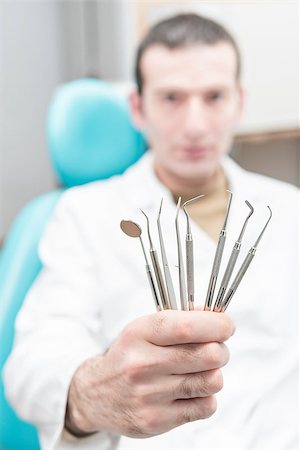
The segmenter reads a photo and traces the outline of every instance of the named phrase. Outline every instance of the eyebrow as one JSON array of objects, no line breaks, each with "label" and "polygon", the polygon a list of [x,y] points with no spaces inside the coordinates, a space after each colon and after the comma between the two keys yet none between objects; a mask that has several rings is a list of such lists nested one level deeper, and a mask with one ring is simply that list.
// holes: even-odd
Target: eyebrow
[{"label": "eyebrow", "polygon": [[[196,91],[187,89],[177,86],[170,86],[168,87],[161,87],[156,89],[155,91],[155,95],[160,96],[171,92],[187,94],[192,93],[196,93],[199,91],[195,90]],[[221,85],[214,85],[216,86],[211,86],[204,89],[204,92],[206,92],[223,91],[227,92],[231,89],[227,86]]]}]

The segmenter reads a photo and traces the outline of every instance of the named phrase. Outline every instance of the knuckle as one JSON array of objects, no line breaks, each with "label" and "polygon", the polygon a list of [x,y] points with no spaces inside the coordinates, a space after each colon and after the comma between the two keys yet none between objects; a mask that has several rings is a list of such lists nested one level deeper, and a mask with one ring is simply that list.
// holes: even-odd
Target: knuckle
[{"label": "knuckle", "polygon": [[222,374],[220,370],[211,370],[207,372],[206,372],[202,380],[202,391],[204,395],[208,397],[218,392],[222,389],[223,385],[223,378]]},{"label": "knuckle", "polygon": [[234,332],[235,328],[235,326],[233,320],[228,316],[224,314],[222,318],[223,319],[222,324],[222,337],[221,335],[222,341],[224,341],[230,338]]},{"label": "knuckle", "polygon": [[199,419],[202,417],[197,417],[197,415],[193,412],[191,408],[188,408],[184,411],[183,411],[179,419],[179,423],[181,424],[188,423]]},{"label": "knuckle", "polygon": [[187,320],[182,319],[179,323],[176,324],[175,332],[176,336],[177,339],[181,342],[188,342],[188,341],[190,337],[190,325]]},{"label": "knuckle", "polygon": [[121,343],[121,345],[126,346],[126,347],[132,343],[136,338],[137,337],[137,333],[136,328],[133,323],[129,323],[131,324],[126,325],[121,334],[119,338],[119,340]]},{"label": "knuckle", "polygon": [[221,370],[215,370],[211,381],[211,389],[212,393],[216,393],[220,391],[223,387],[223,376]]},{"label": "knuckle", "polygon": [[162,311],[161,313],[153,315],[153,319],[152,330],[154,335],[161,335],[163,332],[166,326],[166,323],[167,317]]},{"label": "knuckle", "polygon": [[202,418],[205,419],[210,417],[216,412],[217,408],[217,402],[215,397],[214,396],[210,396],[205,398],[203,403]]},{"label": "knuckle", "polygon": [[138,364],[131,363],[127,365],[126,365],[123,370],[123,374],[128,384],[134,384],[138,379],[140,375],[140,369],[138,365]]},{"label": "knuckle", "polygon": [[129,357],[123,367],[123,374],[129,384],[134,384],[138,382],[141,382],[144,378],[149,369],[149,365],[145,360],[141,360],[139,355],[134,354],[134,355],[129,356]]},{"label": "knuckle", "polygon": [[178,387],[178,391],[180,398],[190,398],[192,397],[194,392],[195,392],[194,383],[195,385],[194,381],[193,376],[188,376],[180,382]]},{"label": "knuckle", "polygon": [[177,398],[186,399],[201,397],[208,397],[218,392],[222,389],[223,385],[223,378],[221,370],[211,370],[213,371],[208,371],[201,374],[193,374],[184,378],[178,385],[175,389],[175,394]]},{"label": "knuckle", "polygon": [[207,362],[211,367],[215,367],[216,368],[221,367],[227,363],[229,359],[229,352],[227,348],[224,344],[215,342],[212,342],[206,345],[206,358]]},{"label": "knuckle", "polygon": [[139,427],[145,434],[150,435],[156,434],[160,425],[161,420],[157,412],[149,408],[142,410],[139,420]]},{"label": "knuckle", "polygon": [[207,362],[208,362],[210,366],[219,367],[223,362],[224,358],[221,345],[217,342],[212,342],[206,345],[206,354]]},{"label": "knuckle", "polygon": [[137,404],[141,407],[149,407],[149,405],[153,402],[153,398],[155,395],[154,388],[150,386],[152,385],[143,385],[145,384],[136,386],[135,392],[135,396],[137,401]]},{"label": "knuckle", "polygon": [[190,361],[194,360],[197,355],[197,346],[194,344],[184,344],[186,345],[174,346],[170,354],[170,361],[175,363],[179,363],[183,361],[189,362]]},{"label": "knuckle", "polygon": [[217,405],[215,397],[211,396],[209,397],[196,399],[193,403],[193,405],[189,406],[183,410],[179,418],[179,423],[181,424],[190,422],[211,417],[216,411]]}]

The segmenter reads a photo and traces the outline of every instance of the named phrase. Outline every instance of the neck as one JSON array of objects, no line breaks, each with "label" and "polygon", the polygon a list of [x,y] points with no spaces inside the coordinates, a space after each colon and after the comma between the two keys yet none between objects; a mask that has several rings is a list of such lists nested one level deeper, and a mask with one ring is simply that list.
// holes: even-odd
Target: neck
[{"label": "neck", "polygon": [[228,184],[223,170],[220,165],[215,172],[208,177],[194,182],[188,179],[180,178],[172,174],[162,171],[160,167],[155,167],[155,171],[158,177],[165,186],[170,190],[173,195],[174,201],[177,203],[179,197],[182,198],[181,204],[188,200],[199,195],[204,195],[211,200],[213,198],[225,192],[228,188]]}]

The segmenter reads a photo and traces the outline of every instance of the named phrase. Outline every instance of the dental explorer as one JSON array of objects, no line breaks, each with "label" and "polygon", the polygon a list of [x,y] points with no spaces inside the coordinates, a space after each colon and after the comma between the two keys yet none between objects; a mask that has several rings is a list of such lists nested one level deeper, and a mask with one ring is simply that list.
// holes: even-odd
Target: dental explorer
[{"label": "dental explorer", "polygon": [[205,195],[199,195],[187,201],[183,204],[183,209],[185,213],[187,221],[186,244],[186,260],[187,282],[188,310],[194,310],[194,267],[193,244],[193,239],[191,231],[190,219],[185,207],[189,204],[204,196]]},{"label": "dental explorer", "polygon": [[204,310],[211,310],[211,307],[217,280],[220,267],[225,243],[226,239],[226,229],[227,221],[230,209],[232,197],[232,192],[228,190],[227,191],[229,194],[229,199],[224,223],[219,235],[219,238],[215,255],[211,274],[208,289],[204,307]]},{"label": "dental explorer", "polygon": [[188,311],[188,306],[186,298],[186,287],[185,276],[183,259],[180,238],[180,233],[178,219],[179,212],[181,201],[181,197],[179,197],[177,204],[177,209],[175,221],[176,230],[177,246],[178,258],[179,280],[180,295],[181,309],[187,311]]},{"label": "dental explorer", "polygon": [[141,235],[142,231],[139,225],[132,221],[128,220],[123,220],[119,223],[122,230],[126,235],[134,238],[139,237],[143,252],[146,264],[146,271],[151,290],[157,311],[161,311],[163,309],[160,303],[159,296],[157,292],[153,277],[152,271],[147,258],[144,246]]},{"label": "dental explorer", "polygon": [[270,221],[272,216],[272,212],[271,207],[267,206],[270,212],[270,215],[259,236],[254,244],[250,249],[239,270],[226,295],[224,300],[221,306],[221,312],[224,312],[227,308],[242,279],[244,276],[250,264],[253,259],[258,245],[267,226]]},{"label": "dental explorer", "polygon": [[147,220],[147,228],[150,246],[150,255],[152,262],[157,283],[161,298],[163,309],[171,309],[170,301],[169,300],[161,270],[159,262],[157,253],[153,245],[153,244],[150,232],[150,228],[149,219],[148,217],[142,209],[141,211],[146,218]]},{"label": "dental explorer", "polygon": [[250,211],[244,222],[242,229],[238,238],[233,247],[230,258],[225,271],[216,300],[213,310],[217,312],[220,312],[221,305],[227,288],[233,271],[240,251],[242,239],[249,219],[253,213],[254,209],[250,203],[246,199],[245,201],[246,205],[250,208]]},{"label": "dental explorer", "polygon": [[175,293],[173,284],[171,276],[168,262],[165,249],[160,220],[161,213],[163,201],[163,198],[161,201],[158,217],[157,219],[157,223],[159,238],[163,267],[165,278],[167,290],[169,298],[171,309],[177,310],[177,306]]}]

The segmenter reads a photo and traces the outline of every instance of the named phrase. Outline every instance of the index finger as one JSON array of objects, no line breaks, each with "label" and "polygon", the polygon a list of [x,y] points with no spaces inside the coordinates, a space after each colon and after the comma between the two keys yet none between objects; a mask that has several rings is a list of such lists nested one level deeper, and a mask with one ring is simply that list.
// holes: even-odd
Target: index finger
[{"label": "index finger", "polygon": [[235,326],[232,320],[227,314],[208,311],[183,311],[167,310],[142,318],[147,320],[140,320],[141,333],[147,341],[153,344],[161,346],[192,343],[219,342],[224,342],[235,332]]}]

